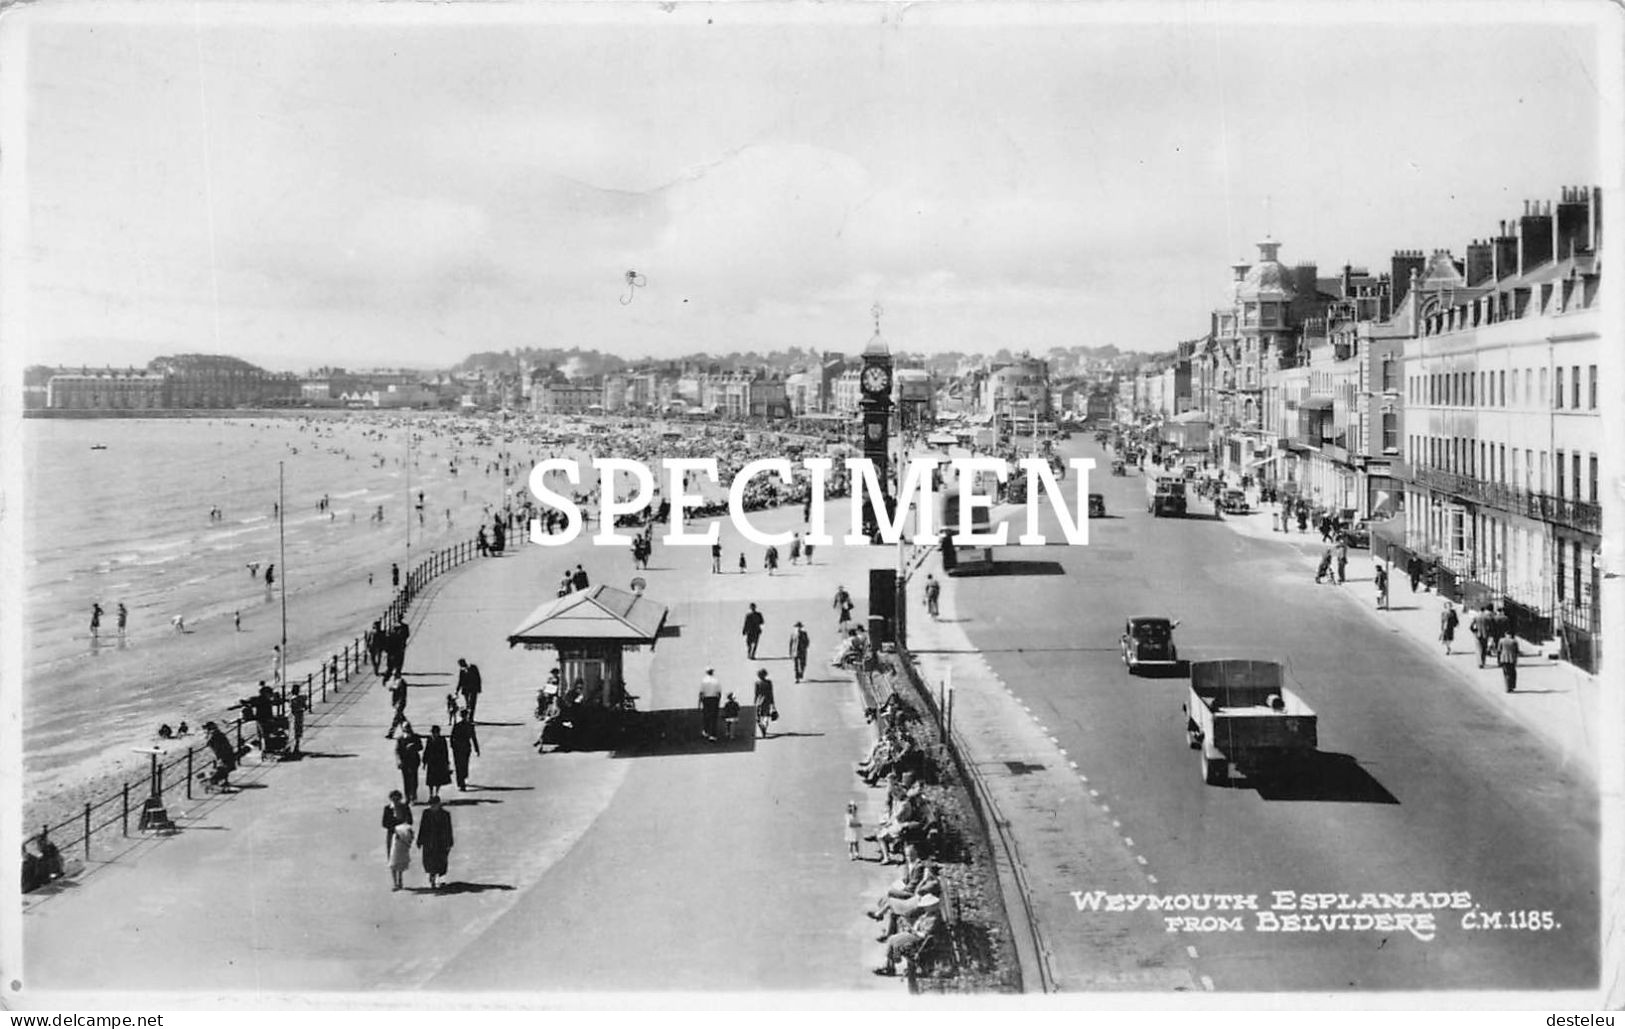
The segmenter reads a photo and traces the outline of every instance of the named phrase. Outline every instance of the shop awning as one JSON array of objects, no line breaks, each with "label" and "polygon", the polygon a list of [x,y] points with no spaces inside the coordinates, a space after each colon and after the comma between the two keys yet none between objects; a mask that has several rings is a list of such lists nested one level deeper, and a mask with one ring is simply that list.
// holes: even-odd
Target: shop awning
[{"label": "shop awning", "polygon": [[927,437],[927,443],[933,446],[949,446],[957,443],[958,439],[956,435],[949,433],[933,433]]},{"label": "shop awning", "polygon": [[600,584],[545,602],[524,619],[508,637],[509,644],[545,644],[584,640],[621,643],[629,645],[652,644],[664,630],[669,608],[639,595]]},{"label": "shop awning", "polygon": [[1331,397],[1310,397],[1300,401],[1299,410],[1316,411],[1332,410],[1335,400]]}]

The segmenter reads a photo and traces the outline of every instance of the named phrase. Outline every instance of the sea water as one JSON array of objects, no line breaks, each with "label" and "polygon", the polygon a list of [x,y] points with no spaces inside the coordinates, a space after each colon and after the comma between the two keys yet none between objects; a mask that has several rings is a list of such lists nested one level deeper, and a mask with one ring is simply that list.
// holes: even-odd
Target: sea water
[{"label": "sea water", "polygon": [[[420,416],[414,424],[413,464],[408,470],[407,418],[264,418],[33,420],[23,422],[24,781],[31,792],[93,773],[133,747],[152,742],[157,725],[217,718],[270,672],[271,645],[281,638],[281,588],[287,588],[292,630],[357,636],[390,600],[390,565],[415,563],[433,550],[468,540],[506,500],[521,500],[533,454],[501,460],[501,443],[467,423]],[[89,633],[92,602],[103,606],[98,640]],[[291,664],[301,658],[300,631],[289,631]],[[128,610],[128,630],[120,639],[116,611],[121,601]],[[279,583],[268,590],[262,576],[275,561]],[[277,519],[280,471],[286,507]],[[184,619],[184,634],[171,625],[176,615]]]}]

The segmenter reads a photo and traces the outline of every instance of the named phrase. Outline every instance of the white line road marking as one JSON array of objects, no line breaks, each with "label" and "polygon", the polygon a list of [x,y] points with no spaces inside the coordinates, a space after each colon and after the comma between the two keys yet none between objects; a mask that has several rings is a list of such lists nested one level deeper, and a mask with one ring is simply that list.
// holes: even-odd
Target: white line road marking
[{"label": "white line road marking", "polygon": [[1101,806],[1104,813],[1110,813],[1110,809],[1109,805],[1103,803]]},{"label": "white line road marking", "polygon": [[[1059,742],[1058,738],[1054,736],[1049,737],[1050,742],[1059,746]],[[1046,727],[1045,731],[1048,731]]]},{"label": "white line road marking", "polygon": [[1124,841],[1126,845],[1132,848],[1134,845],[1132,838],[1124,837]]},{"label": "white line road marking", "polygon": [[1215,988],[1213,981],[1210,976],[1204,975],[1200,977],[1203,986],[1206,991],[1213,992]]},{"label": "white line road marking", "polygon": [[1159,880],[1155,875],[1148,873],[1146,877],[1148,881],[1152,884],[1157,884]]},{"label": "white line road marking", "polygon": [[1059,752],[1063,757],[1067,757],[1067,752],[1065,748],[1059,748]]},{"label": "white line road marking", "polygon": [[1098,790],[1093,789],[1091,787],[1090,792],[1091,797],[1099,798],[1099,794]]},{"label": "white line road marking", "polygon": [[1144,865],[1148,863],[1146,859],[1143,855],[1136,855],[1136,859],[1139,864]]},{"label": "white line road marking", "polygon": [[1069,761],[1069,767],[1075,770],[1079,767],[1076,761]]},{"label": "white line road marking", "polygon": [[1114,828],[1121,828],[1121,823],[1119,820],[1113,819],[1112,824]]},{"label": "white line road marking", "polygon": [[1186,949],[1188,954],[1192,959],[1196,959],[1199,957],[1198,952],[1196,947],[1192,945],[1187,945]]}]

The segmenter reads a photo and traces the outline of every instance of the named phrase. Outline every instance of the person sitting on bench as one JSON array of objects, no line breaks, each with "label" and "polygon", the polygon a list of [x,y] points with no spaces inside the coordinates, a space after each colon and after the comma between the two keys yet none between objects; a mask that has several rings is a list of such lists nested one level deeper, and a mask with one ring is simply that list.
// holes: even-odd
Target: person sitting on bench
[{"label": "person sitting on bench", "polygon": [[869,911],[868,916],[883,923],[883,931],[877,938],[877,942],[884,942],[907,926],[923,908],[925,899],[929,897],[935,902],[940,900],[942,891],[939,864],[933,861],[923,862],[923,871],[909,896],[903,897],[893,896],[890,892],[878,909]]},{"label": "person sitting on bench", "polygon": [[942,931],[944,925],[940,912],[940,899],[934,895],[921,899],[919,912],[905,929],[892,935],[885,941],[886,949],[884,964],[873,970],[876,975],[895,976],[897,962],[905,958],[917,969],[917,963],[922,950],[933,936]]}]

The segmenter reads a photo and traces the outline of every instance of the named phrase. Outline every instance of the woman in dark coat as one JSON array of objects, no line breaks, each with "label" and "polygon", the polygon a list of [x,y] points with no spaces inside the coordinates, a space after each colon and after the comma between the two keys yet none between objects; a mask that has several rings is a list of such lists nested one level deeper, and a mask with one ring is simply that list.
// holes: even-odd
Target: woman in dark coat
[{"label": "woman in dark coat", "polygon": [[442,735],[438,725],[432,725],[430,735],[425,742],[422,760],[425,784],[428,788],[431,802],[438,799],[440,787],[451,782],[450,752],[447,738]]},{"label": "woman in dark coat", "polygon": [[446,875],[449,855],[454,843],[452,823],[449,811],[443,808],[438,795],[431,795],[428,806],[420,815],[416,844],[421,848],[423,869],[428,874],[431,888],[439,889],[440,879]]},{"label": "woman in dark coat", "polygon": [[416,803],[418,788],[418,769],[421,762],[423,746],[421,739],[412,728],[409,722],[401,728],[401,733],[396,742],[396,754],[397,766],[401,773],[403,794],[409,803]]}]

